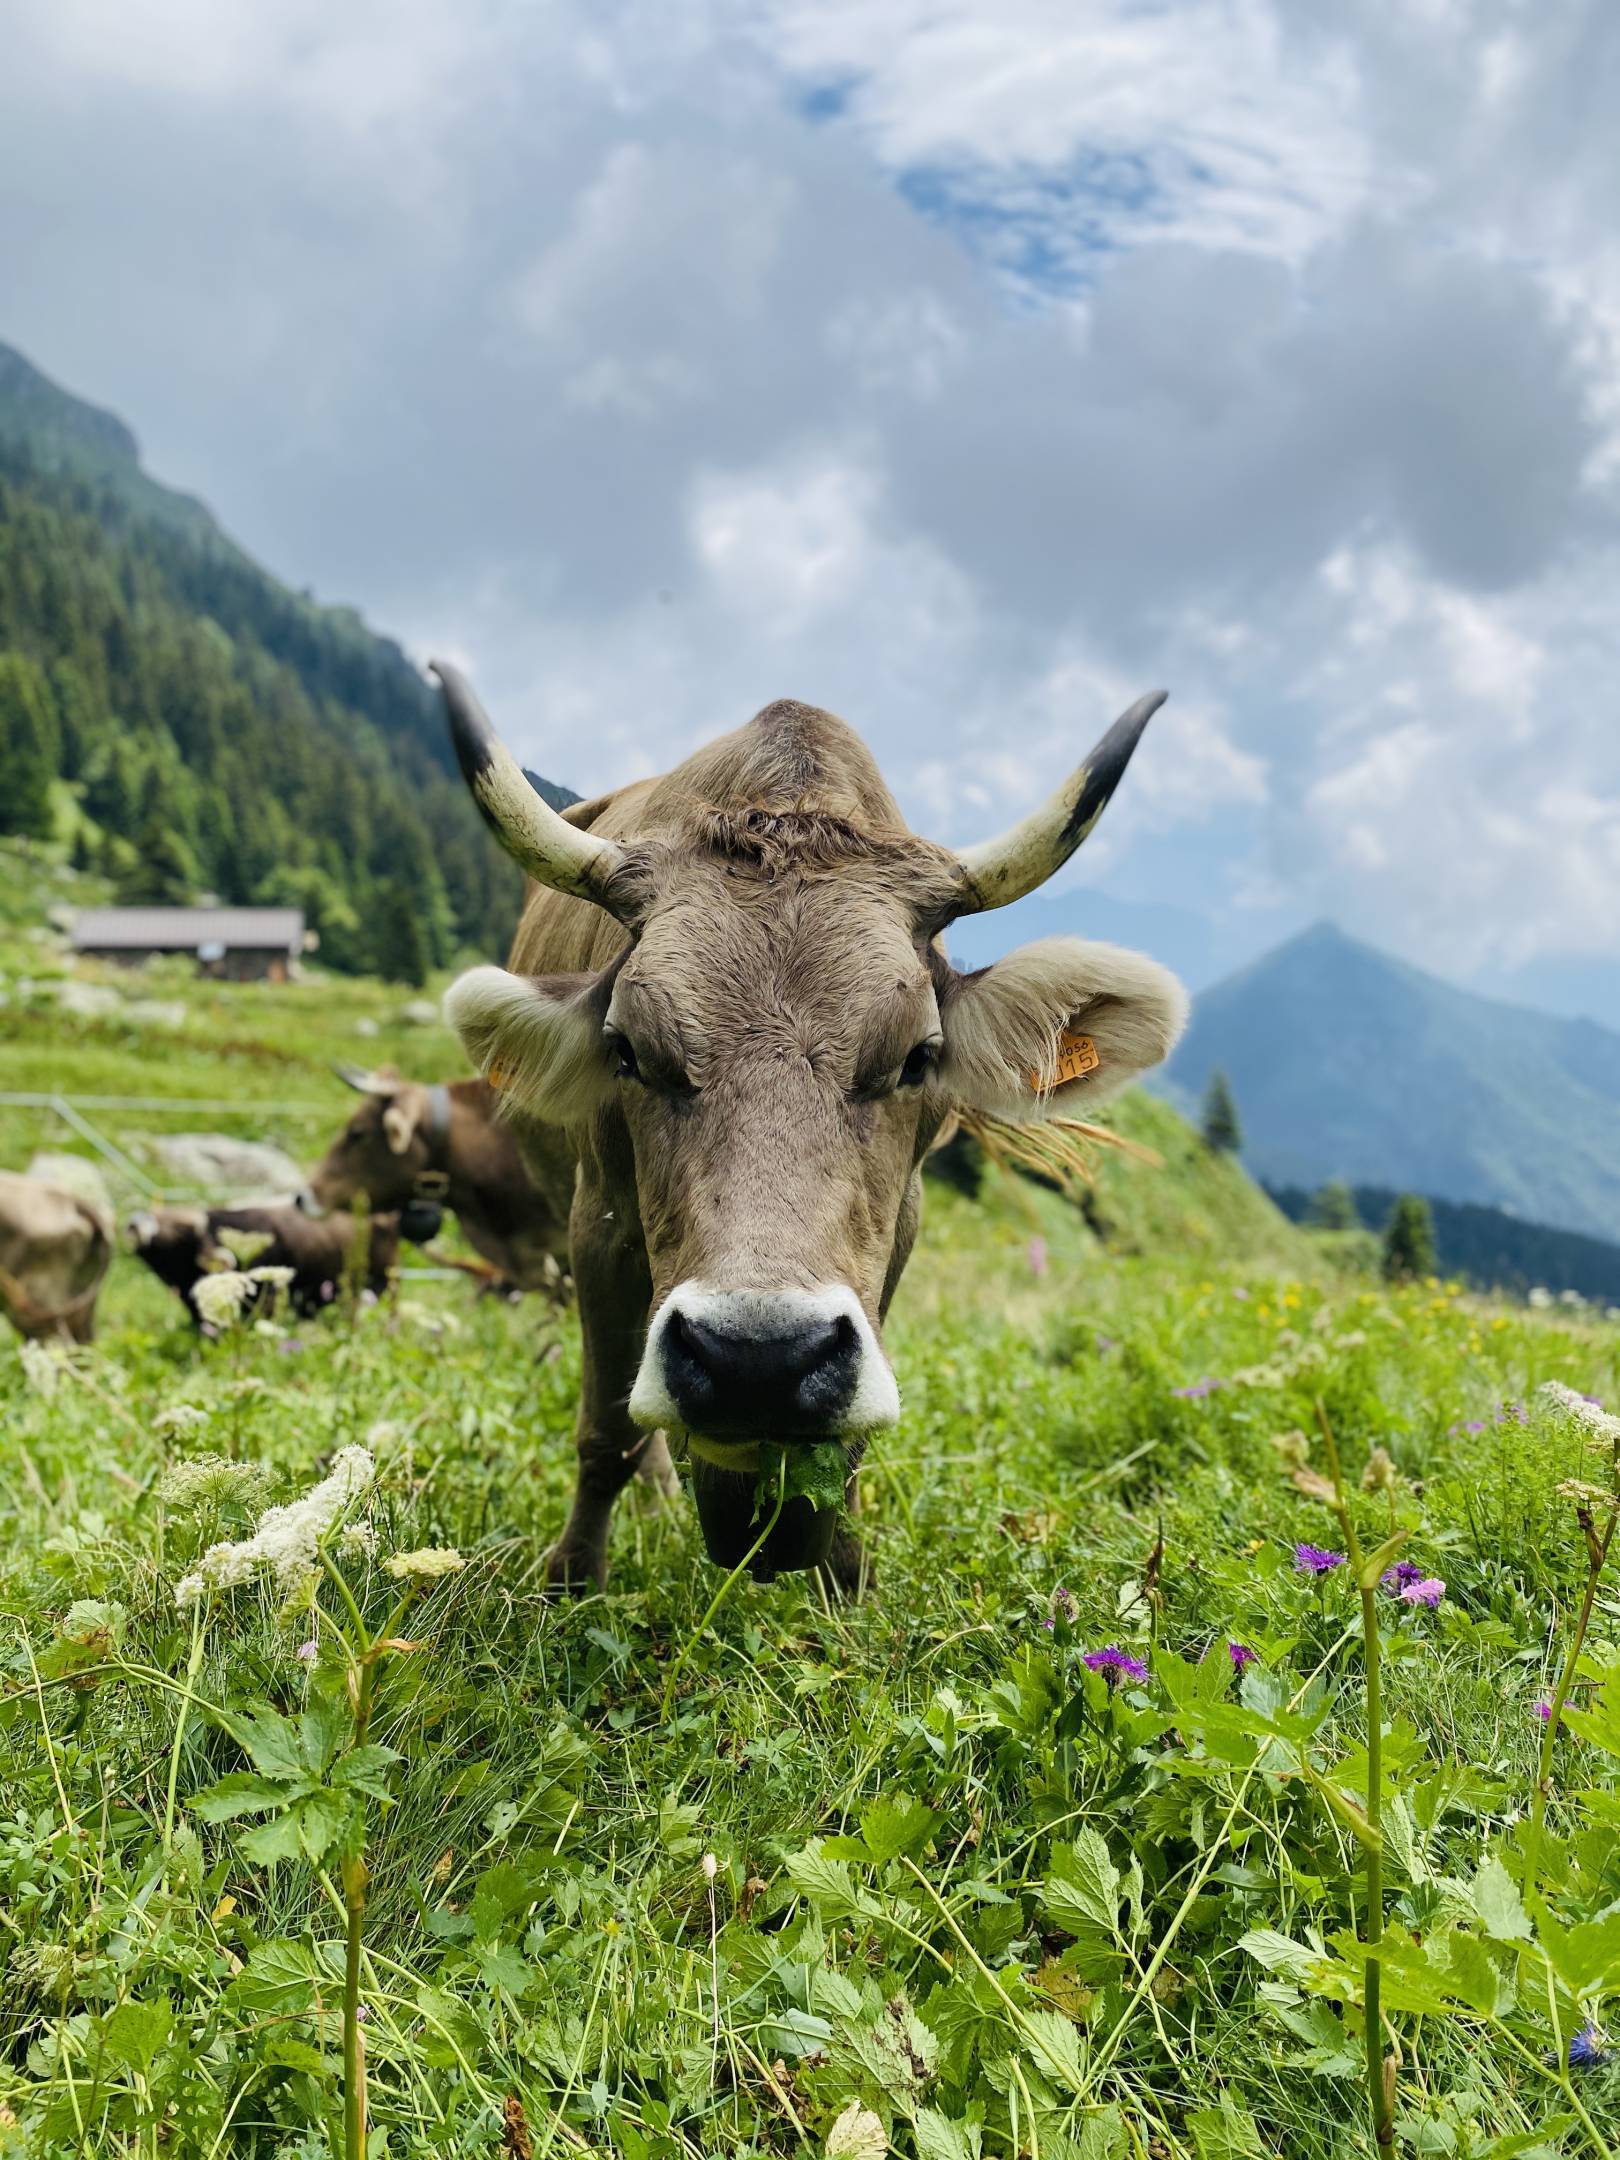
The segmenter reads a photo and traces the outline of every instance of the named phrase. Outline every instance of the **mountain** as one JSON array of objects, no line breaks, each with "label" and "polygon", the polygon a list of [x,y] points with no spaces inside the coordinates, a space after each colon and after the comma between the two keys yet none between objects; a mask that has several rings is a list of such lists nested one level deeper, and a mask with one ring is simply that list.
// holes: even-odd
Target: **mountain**
[{"label": "mountain", "polygon": [[0,345],[0,831],[71,842],[76,862],[104,872],[125,899],[179,900],[207,887],[229,902],[276,901],[304,906],[327,964],[417,979],[464,948],[499,955],[517,915],[522,880],[484,832],[453,765],[437,696],[397,644],[372,632],[354,610],[323,606],[279,583],[223,532],[205,506],[148,476],[125,422],[67,393],[11,348]]},{"label": "mountain", "polygon": [[1213,1069],[1227,1072],[1245,1131],[1245,1164],[1270,1187],[1314,1187],[1331,1178],[1504,1209],[1521,1218],[1611,1240],[1620,1232],[1620,1036],[1587,1019],[1565,1019],[1466,992],[1358,941],[1324,922],[1198,996],[1189,1030],[1163,1077],[1166,1090],[1184,1108],[1194,1109]]}]

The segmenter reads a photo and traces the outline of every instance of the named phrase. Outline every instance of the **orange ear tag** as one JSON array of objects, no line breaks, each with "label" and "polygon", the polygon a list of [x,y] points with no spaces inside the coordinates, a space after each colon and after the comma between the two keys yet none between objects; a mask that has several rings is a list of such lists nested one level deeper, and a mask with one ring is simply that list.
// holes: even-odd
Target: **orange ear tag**
[{"label": "orange ear tag", "polygon": [[[1051,1088],[1055,1090],[1098,1069],[1101,1062],[1094,1040],[1086,1035],[1065,1030],[1060,1039]],[[1043,1092],[1039,1075],[1032,1073],[1028,1076],[1032,1092]]]},{"label": "orange ear tag", "polygon": [[497,1092],[505,1086],[507,1076],[505,1068],[497,1062],[491,1064],[484,1076],[489,1086]]}]

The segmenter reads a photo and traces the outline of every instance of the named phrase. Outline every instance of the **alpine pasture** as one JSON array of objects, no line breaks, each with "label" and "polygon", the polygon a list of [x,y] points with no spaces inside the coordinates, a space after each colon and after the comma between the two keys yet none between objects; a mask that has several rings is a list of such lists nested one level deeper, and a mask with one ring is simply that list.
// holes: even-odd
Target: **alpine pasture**
[{"label": "alpine pasture", "polygon": [[[1620,2071],[1609,2034],[1620,1982],[1620,1600],[1612,1558],[1620,1327],[1593,1309],[1529,1311],[1436,1280],[1385,1288],[1355,1241],[1302,1234],[1158,1103],[1130,1096],[1115,1117],[1159,1162],[1103,1152],[1088,1208],[992,1167],[976,1197],[931,1179],[925,1229],[887,1332],[906,1412],[860,1479],[877,1580],[862,1603],[831,1605],[808,1576],[729,1581],[706,1563],[690,1508],[632,1490],[616,1524],[608,1592],[560,1602],[543,1595],[542,1558],[568,1504],[579,1335],[567,1308],[475,1298],[467,1280],[409,1279],[375,1304],[345,1295],[318,1321],[227,1319],[212,1341],[126,1256],[113,1263],[95,1346],[69,1357],[0,1341],[3,1693],[0,1697],[0,2150],[39,2156],[618,2155],[634,2160],[782,2153],[959,2160],[1357,2155],[1380,2149],[1461,2156],[1610,2153],[1620,2140]],[[447,1031],[401,1020],[397,989],[317,975],[283,989],[160,978],[184,1023],[62,1010],[42,908],[77,889],[38,856],[5,855],[0,1091],[221,1103],[208,1117],[116,1106],[87,1113],[97,1132],[155,1182],[147,1137],[206,1124],[313,1159],[346,1112],[331,1060],[388,1058],[423,1079],[460,1069]],[[0,1108],[6,1168],[45,1144],[93,1150],[48,1107]],[[143,1193],[106,1163],[122,1207]]]}]

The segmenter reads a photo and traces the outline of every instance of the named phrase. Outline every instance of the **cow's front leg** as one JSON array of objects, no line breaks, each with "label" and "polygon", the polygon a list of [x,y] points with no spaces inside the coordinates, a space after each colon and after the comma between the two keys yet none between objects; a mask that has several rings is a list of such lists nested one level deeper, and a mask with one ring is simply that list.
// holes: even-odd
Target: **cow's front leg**
[{"label": "cow's front leg", "polygon": [[576,1437],[578,1464],[576,1491],[567,1524],[547,1560],[547,1581],[555,1587],[582,1590],[602,1585],[607,1575],[607,1538],[614,1502],[637,1471],[674,1474],[662,1436],[645,1434],[630,1422],[626,1408],[640,1356],[652,1286],[633,1204],[619,1207],[582,1173],[574,1201],[571,1221],[573,1270],[577,1285],[583,1347],[580,1409]]}]

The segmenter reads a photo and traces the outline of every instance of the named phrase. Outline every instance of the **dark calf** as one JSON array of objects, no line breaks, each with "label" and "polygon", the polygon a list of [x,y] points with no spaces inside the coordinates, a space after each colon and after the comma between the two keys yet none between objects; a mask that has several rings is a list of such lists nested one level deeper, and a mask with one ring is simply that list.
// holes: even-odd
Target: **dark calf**
[{"label": "dark calf", "polygon": [[[315,1221],[289,1206],[206,1209],[199,1206],[167,1206],[139,1212],[126,1225],[130,1249],[183,1300],[194,1321],[202,1324],[193,1291],[201,1276],[225,1268],[274,1266],[293,1270],[288,1294],[295,1313],[306,1317],[321,1310],[335,1295],[362,1229],[352,1213],[339,1213]],[[398,1213],[370,1218],[365,1284],[376,1293],[385,1289],[397,1261],[403,1223]],[[439,1226],[436,1211],[415,1209],[403,1228],[414,1239],[430,1238]],[[248,1260],[240,1260],[221,1239],[224,1231],[269,1241]]]}]

